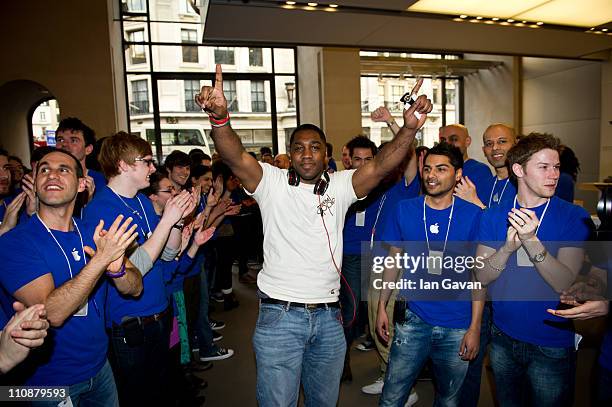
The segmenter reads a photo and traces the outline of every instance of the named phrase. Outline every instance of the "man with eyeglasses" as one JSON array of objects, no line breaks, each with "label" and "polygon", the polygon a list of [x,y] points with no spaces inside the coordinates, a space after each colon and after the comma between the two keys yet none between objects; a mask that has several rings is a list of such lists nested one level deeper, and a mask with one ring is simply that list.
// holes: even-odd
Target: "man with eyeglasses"
[{"label": "man with eyeglasses", "polygon": [[162,260],[170,261],[175,258],[181,243],[182,220],[195,209],[195,199],[189,192],[185,191],[168,200],[162,217],[158,218],[150,200],[138,191],[149,186],[149,177],[155,170],[150,144],[138,137],[121,132],[104,140],[99,157],[100,164],[109,181],[108,185],[98,191],[93,199],[85,209],[84,218],[89,222],[110,221],[120,214],[131,217],[138,226],[137,248],[129,253],[129,257],[143,275],[143,293],[138,299],[129,299],[121,295],[116,289],[110,288],[107,295],[107,327],[111,335],[111,362],[117,383],[120,403],[124,405],[158,404],[162,400],[172,314],[166,297],[162,275]]}]

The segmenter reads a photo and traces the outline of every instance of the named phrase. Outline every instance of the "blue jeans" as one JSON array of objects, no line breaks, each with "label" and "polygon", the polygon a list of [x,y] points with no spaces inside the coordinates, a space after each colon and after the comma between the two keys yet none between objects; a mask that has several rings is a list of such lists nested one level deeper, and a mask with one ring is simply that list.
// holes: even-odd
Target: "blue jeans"
[{"label": "blue jeans", "polygon": [[345,339],[341,322],[340,310],[334,307],[315,309],[310,309],[261,303],[253,341],[257,366],[257,398],[259,405],[263,407],[280,406],[284,407],[297,405],[301,380],[303,385],[306,407],[336,407],[346,348]]},{"label": "blue jeans", "polygon": [[545,347],[515,340],[504,333],[493,324],[490,356],[494,375],[498,399],[501,407],[514,406],[520,406],[528,404],[540,407],[553,407],[571,406],[573,402],[575,379],[575,351],[571,348]]},{"label": "blue jeans", "polygon": [[[73,405],[83,407],[119,407],[117,391],[112,371],[109,363],[107,361],[97,374],[90,379],[70,386],[68,391]],[[32,403],[31,405],[40,407],[57,406],[60,401],[41,401]]]},{"label": "blue jeans", "polygon": [[200,274],[200,292],[199,290],[200,300],[198,318],[197,318],[194,331],[198,341],[192,346],[199,348],[200,355],[207,355],[211,354],[214,348],[213,341],[213,335],[209,319],[209,287],[207,274],[204,266],[204,262],[202,262],[202,271]]},{"label": "blue jeans", "polygon": [[130,339],[126,337],[126,331],[120,326],[113,326],[111,334],[111,362],[117,383],[121,406],[152,405],[158,405],[166,394],[166,372],[169,361],[169,341],[172,324],[172,315],[170,311],[160,320],[146,324],[140,328],[142,333],[142,341],[137,343],[130,343]]},{"label": "blue jeans", "polygon": [[477,407],[480,393],[482,372],[484,359],[486,355],[488,345],[490,341],[490,334],[491,324],[490,320],[491,312],[490,302],[486,303],[483,311],[480,336],[480,344],[478,356],[474,360],[470,361],[468,370],[462,386],[459,405],[461,407]]},{"label": "blue jeans", "polygon": [[[342,272],[344,279],[341,279],[341,284],[339,300],[341,304],[341,309],[344,326],[345,336],[348,349],[358,333],[358,320],[359,316],[358,312],[361,299],[361,255],[343,255]],[[353,294],[352,296],[347,286],[347,282],[349,284]],[[353,319],[353,312],[355,316]]]},{"label": "blue jeans", "polygon": [[436,392],[434,406],[458,406],[460,390],[469,365],[468,361],[462,360],[458,354],[461,342],[467,330],[442,327],[430,325],[425,322],[415,313],[406,309],[406,322],[402,324],[396,324],[389,357],[389,362],[385,377],[383,390],[378,406],[394,406],[403,407],[409,397],[409,393],[426,361],[431,357],[436,386]]}]

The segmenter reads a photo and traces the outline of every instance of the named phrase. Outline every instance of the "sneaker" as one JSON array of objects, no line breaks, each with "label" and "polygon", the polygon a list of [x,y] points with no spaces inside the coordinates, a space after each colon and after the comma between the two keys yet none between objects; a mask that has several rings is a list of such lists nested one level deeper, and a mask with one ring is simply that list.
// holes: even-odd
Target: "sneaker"
[{"label": "sneaker", "polygon": [[209,318],[209,321],[211,329],[214,331],[223,329],[226,326],[224,322],[223,321],[219,321],[212,319]]},{"label": "sneaker", "polygon": [[211,298],[215,301],[219,303],[223,303],[224,301],[224,297],[223,293],[219,292],[216,292],[211,294]]},{"label": "sneaker", "polygon": [[213,342],[219,341],[219,340],[223,339],[223,335],[215,331],[212,331],[213,335]]},{"label": "sneaker", "polygon": [[415,392],[417,391],[412,390],[408,399],[404,406],[405,407],[410,407],[417,403],[417,402],[419,399],[418,394]]},{"label": "sneaker", "polygon": [[371,384],[362,387],[361,390],[363,393],[373,395],[377,395],[382,393],[382,391],[384,383],[384,376],[381,376],[376,379],[376,381]]},{"label": "sneaker", "polygon": [[218,349],[209,355],[205,356],[200,356],[200,361],[206,362],[207,361],[214,361],[227,359],[233,356],[234,352],[232,349],[227,349],[219,347]]},{"label": "sneaker", "polygon": [[370,340],[366,340],[356,346],[356,349],[365,352],[370,351],[375,349],[375,345],[374,341]]}]

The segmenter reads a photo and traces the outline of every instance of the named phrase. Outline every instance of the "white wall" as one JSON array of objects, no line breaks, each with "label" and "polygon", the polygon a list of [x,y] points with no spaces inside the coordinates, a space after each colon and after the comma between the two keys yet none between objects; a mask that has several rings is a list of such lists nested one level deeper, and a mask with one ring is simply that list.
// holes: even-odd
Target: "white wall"
[{"label": "white wall", "polygon": [[[535,58],[523,58],[523,133],[527,134],[533,131],[550,133],[559,138],[575,152],[581,164],[581,171],[578,177],[578,183],[598,181],[599,177],[599,170],[601,119],[601,64],[597,62]],[[591,212],[595,211],[597,196],[595,192],[582,191],[576,187],[575,199],[585,200],[585,208]]]},{"label": "white wall", "polygon": [[504,64],[487,70],[482,70],[464,77],[464,106],[465,124],[472,138],[472,144],[468,150],[468,156],[488,164],[482,150],[482,136],[486,128],[493,123],[505,123],[513,126],[513,84],[512,79],[513,57],[490,55],[464,54],[465,59],[480,60],[500,61]]}]

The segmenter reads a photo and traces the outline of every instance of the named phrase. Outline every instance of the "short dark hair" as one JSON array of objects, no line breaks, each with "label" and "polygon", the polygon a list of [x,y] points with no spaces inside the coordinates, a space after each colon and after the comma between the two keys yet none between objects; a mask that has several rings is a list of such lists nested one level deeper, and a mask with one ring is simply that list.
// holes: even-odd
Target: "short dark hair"
[{"label": "short dark hair", "polygon": [[[77,178],[81,178],[85,177],[83,168],[79,160],[71,153],[65,150],[59,149],[53,147],[49,147],[51,148],[45,152],[47,153],[42,154],[38,160],[38,162],[42,161],[43,158],[52,153],[61,153],[66,155],[72,158],[75,163]],[[37,167],[37,173],[38,171],[38,165]]]},{"label": "short dark hair", "polygon": [[42,146],[37,148],[32,151],[30,160],[30,164],[40,161],[41,158],[45,155],[55,150],[55,148],[50,146]]},{"label": "short dark hair", "polygon": [[577,157],[572,149],[565,145],[560,145],[560,171],[570,174],[575,182],[577,179],[578,172],[580,172],[580,163]]},{"label": "short dark hair", "polygon": [[168,178],[168,176],[165,172],[161,171],[157,171],[150,175],[149,180],[150,182],[149,186],[141,190],[140,192],[147,196],[158,193],[160,189],[159,185],[162,180]]},{"label": "short dark hair", "polygon": [[197,179],[204,175],[205,174],[212,171],[212,168],[208,166],[203,165],[199,164],[201,165],[196,165],[191,171],[191,177]]},{"label": "short dark hair", "polygon": [[317,126],[313,124],[306,123],[299,126],[291,133],[290,140],[290,145],[293,143],[295,135],[299,132],[302,131],[311,131],[315,132],[319,135],[323,142],[324,143],[326,143],[326,138],[325,134],[322,129],[321,129]]},{"label": "short dark hair", "polygon": [[[9,162],[11,160],[16,161],[23,166],[23,162],[19,157],[12,155],[8,156],[8,158]],[[4,155],[1,153],[0,151],[0,155]]]},{"label": "short dark hair", "polygon": [[327,142],[326,143],[327,155],[328,157],[332,157],[333,153],[333,145],[331,143]]},{"label": "short dark hair", "polygon": [[6,156],[8,161],[9,158],[10,159],[9,153],[5,149],[1,148],[0,149],[0,156]]},{"label": "short dark hair", "polygon": [[359,135],[350,140],[346,145],[349,150],[349,156],[352,157],[354,152],[354,148],[362,148],[371,150],[373,156],[377,155],[377,148],[374,142],[365,136]]},{"label": "short dark hair", "polygon": [[61,120],[55,133],[62,131],[82,132],[83,134],[85,146],[94,145],[96,141],[95,134],[94,130],[85,124],[79,119],[74,117],[68,117]]},{"label": "short dark hair", "polygon": [[455,170],[462,169],[464,165],[463,156],[460,149],[446,142],[442,142],[427,151],[424,158],[423,162],[425,163],[427,159],[430,155],[440,155],[448,157],[451,164]]},{"label": "short dark hair", "polygon": [[511,179],[516,180],[516,176],[512,168],[514,164],[518,164],[524,166],[533,154],[545,149],[551,149],[559,152],[560,146],[560,140],[550,134],[533,132],[521,138],[508,152],[507,155],[508,164],[510,169],[510,175]]},{"label": "short dark hair", "polygon": [[272,151],[271,148],[265,146],[260,148],[260,153],[262,156],[267,154],[272,155]]},{"label": "short dark hair", "polygon": [[178,150],[173,150],[166,158],[164,164],[167,169],[170,170],[176,166],[182,166],[191,167],[191,160],[188,154]]},{"label": "short dark hair", "polygon": [[234,175],[232,171],[229,166],[222,161],[219,160],[212,164],[212,170],[213,180],[215,180],[218,176],[222,176],[223,182],[223,193],[226,187],[226,183],[230,177]]}]

